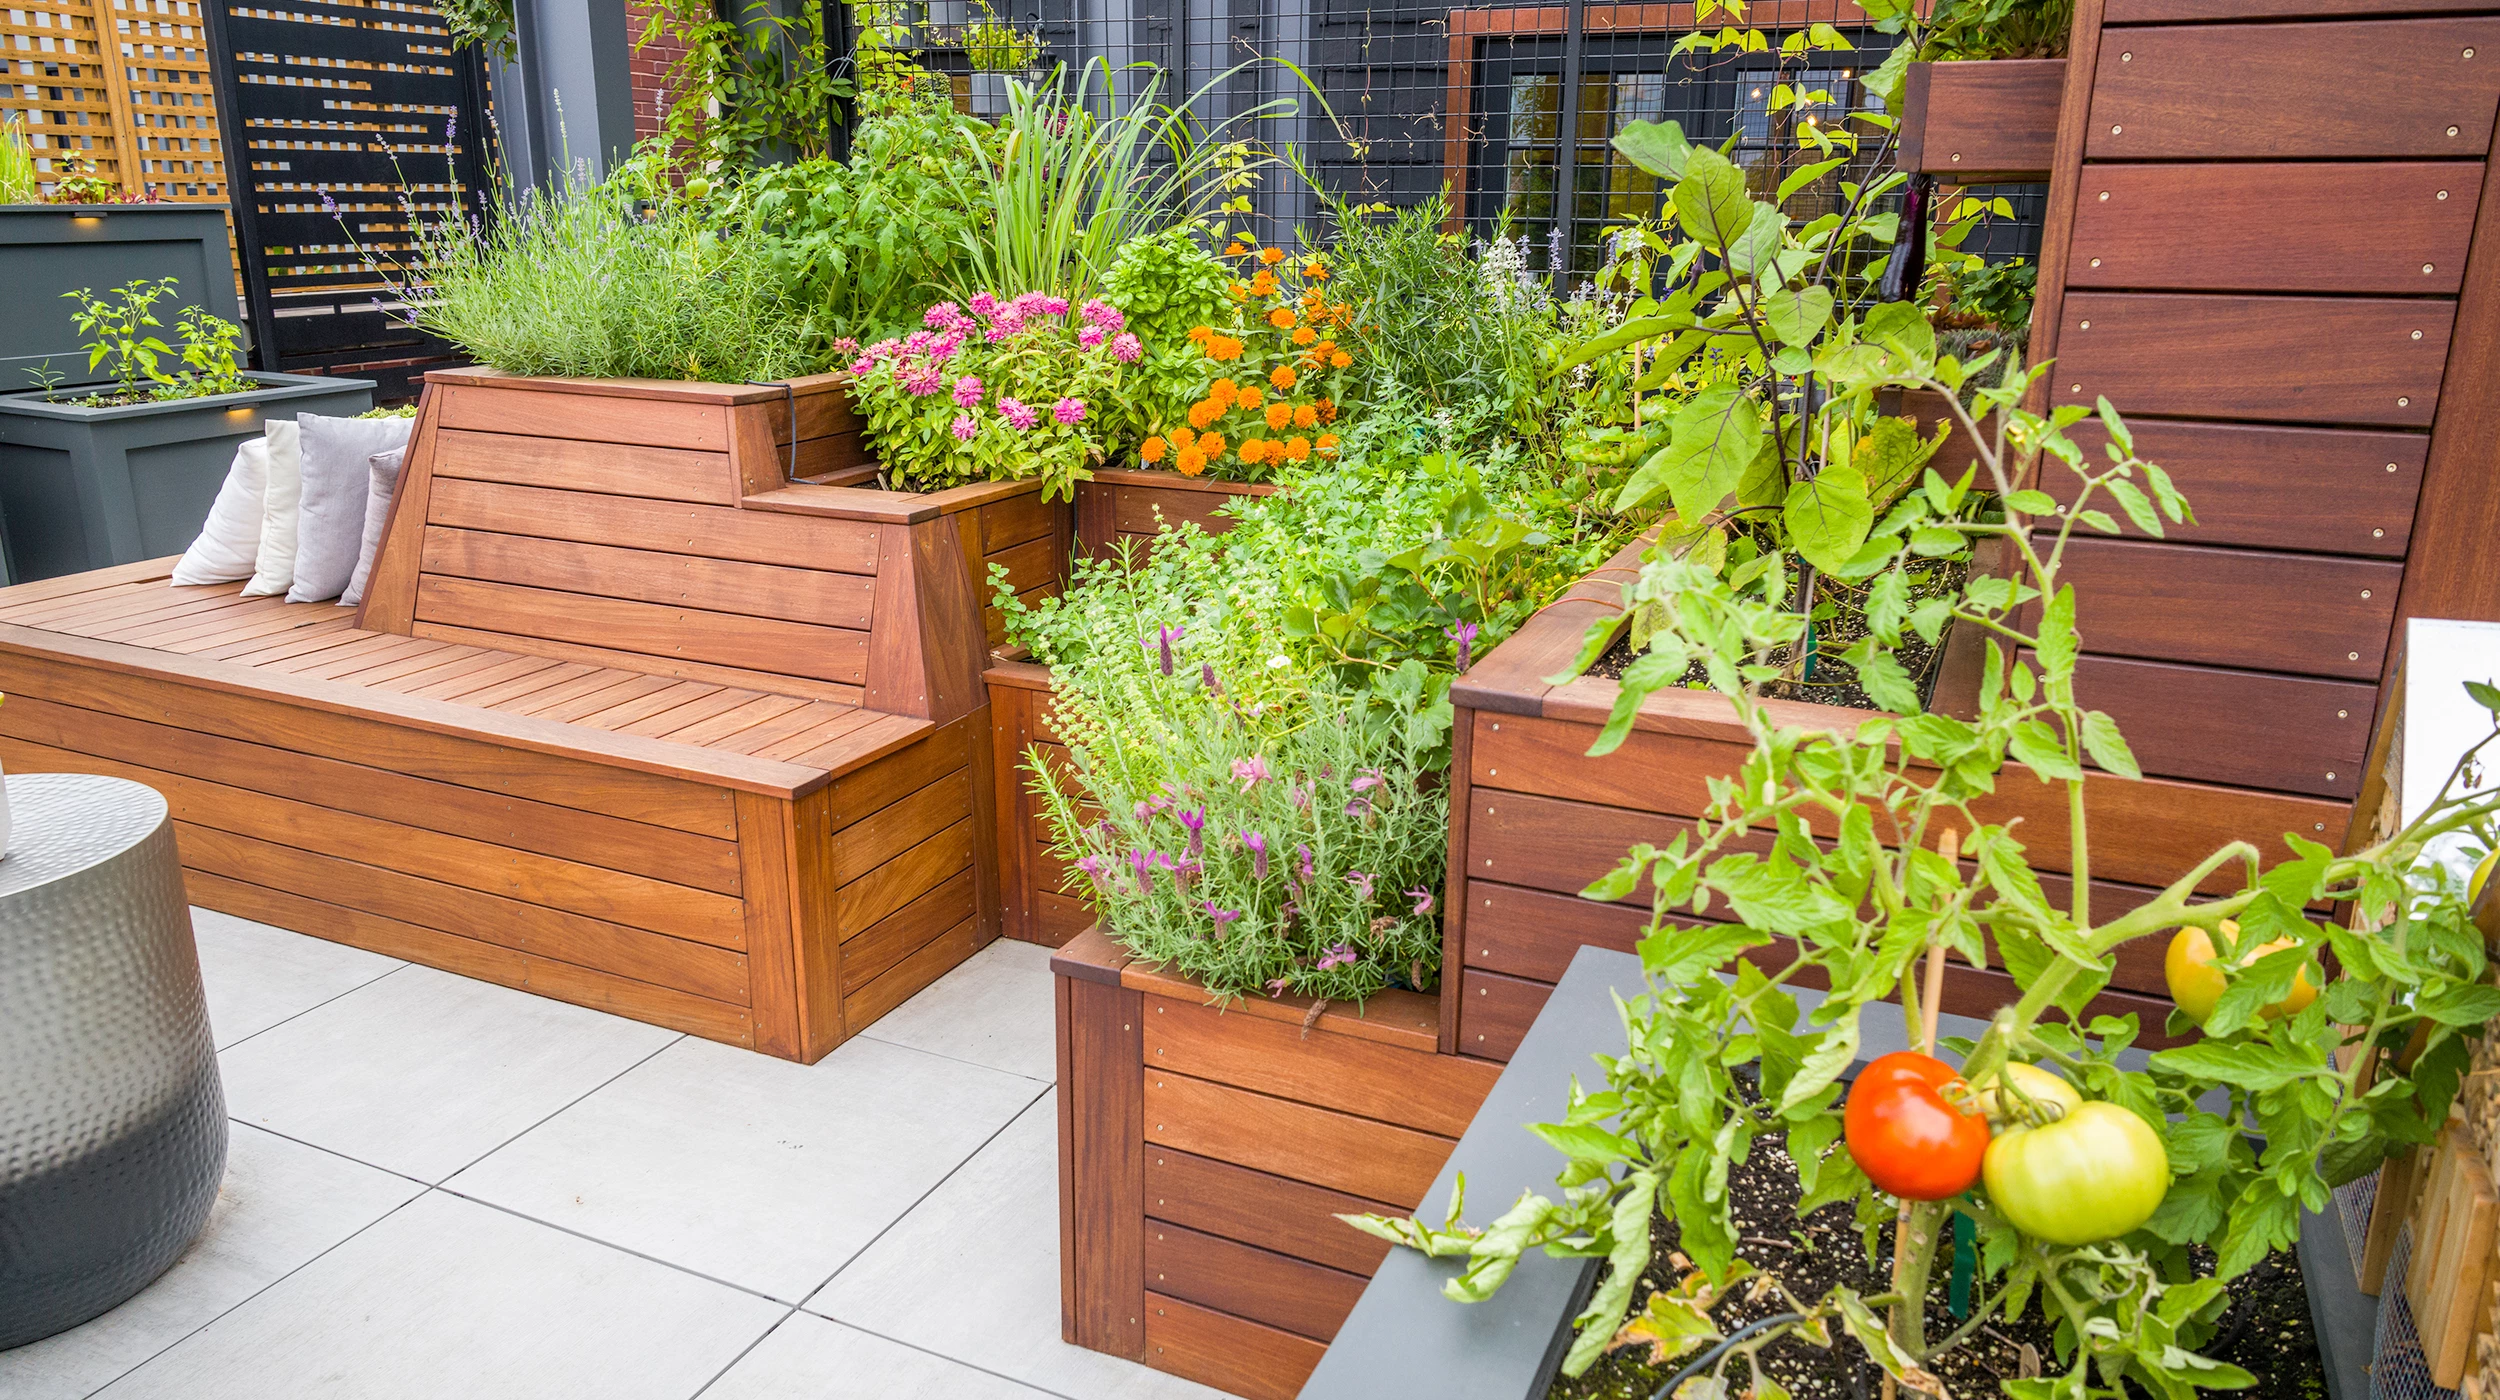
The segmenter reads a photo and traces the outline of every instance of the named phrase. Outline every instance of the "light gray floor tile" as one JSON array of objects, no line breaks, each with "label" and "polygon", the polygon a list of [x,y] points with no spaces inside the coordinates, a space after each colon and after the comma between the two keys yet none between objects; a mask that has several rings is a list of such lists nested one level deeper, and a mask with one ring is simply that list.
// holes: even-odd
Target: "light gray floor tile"
[{"label": "light gray floor tile", "polygon": [[63,1334],[0,1354],[0,1400],[68,1400],[89,1395],[412,1198],[424,1188],[406,1179],[242,1125],[231,1125],[227,1174],[202,1235],[171,1270],[117,1309]]},{"label": "light gray floor tile", "polygon": [[713,1043],[687,1038],[445,1183],[448,1188],[748,1288],[798,1302],[1035,1098],[1045,1087],[1028,1079],[871,1040],[853,1039],[815,1066],[804,1066]]},{"label": "light gray floor tile", "polygon": [[400,960],[195,906],[191,911],[212,1028],[218,1048],[225,1048],[406,965]]},{"label": "light gray floor tile", "polygon": [[110,1400],[665,1400],[690,1397],[784,1314],[771,1302],[441,1192],[430,1192],[104,1390]]},{"label": "light gray floor tile", "polygon": [[1045,1393],[803,1312],[794,1314],[702,1395],[701,1400],[932,1400],[1047,1400]]},{"label": "light gray floor tile", "polygon": [[1055,1077],[1054,1002],[1049,948],[1001,937],[861,1033],[866,1036],[1048,1081]]},{"label": "light gray floor tile", "polygon": [[675,1032],[420,966],[409,966],[248,1040],[221,1055],[230,1113],[243,1120],[421,1180],[438,1182],[679,1037]]},{"label": "light gray floor tile", "polygon": [[1132,1363],[1069,1345],[1060,1339],[1056,1125],[1054,1101],[1047,1095],[808,1302],[809,1310],[1059,1394],[1097,1400],[1216,1400],[1219,1392]]}]

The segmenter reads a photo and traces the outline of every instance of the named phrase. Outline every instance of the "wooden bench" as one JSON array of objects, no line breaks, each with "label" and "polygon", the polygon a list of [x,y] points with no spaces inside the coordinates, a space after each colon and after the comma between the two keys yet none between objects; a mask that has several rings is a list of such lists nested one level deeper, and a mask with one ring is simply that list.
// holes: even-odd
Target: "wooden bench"
[{"label": "wooden bench", "polygon": [[1023,482],[912,496],[848,484],[872,478],[836,380],[767,387],[530,380],[460,370],[430,374],[394,512],[362,610],[239,597],[239,585],[171,588],[168,559],[0,590],[0,757],[12,771],[101,771],[151,784],[172,803],[191,897],[197,904],[797,1060],[812,1061],[994,938],[1000,923],[984,661],[987,564],[1004,563],[1019,592],[1057,587],[1069,517]]}]

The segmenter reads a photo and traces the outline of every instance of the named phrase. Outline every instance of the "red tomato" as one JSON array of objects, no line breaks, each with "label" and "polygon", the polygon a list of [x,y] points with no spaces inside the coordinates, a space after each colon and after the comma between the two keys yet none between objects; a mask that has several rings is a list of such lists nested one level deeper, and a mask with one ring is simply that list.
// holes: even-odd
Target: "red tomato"
[{"label": "red tomato", "polygon": [[1879,1189],[1909,1200],[1941,1200],[1961,1194],[1979,1180],[1991,1135],[1985,1116],[1962,1113],[1942,1095],[1942,1088],[1959,1080],[1956,1071],[1936,1058],[1912,1052],[1895,1052],[1878,1057],[1859,1074],[1848,1095],[1844,1113],[1845,1144],[1852,1158]]}]

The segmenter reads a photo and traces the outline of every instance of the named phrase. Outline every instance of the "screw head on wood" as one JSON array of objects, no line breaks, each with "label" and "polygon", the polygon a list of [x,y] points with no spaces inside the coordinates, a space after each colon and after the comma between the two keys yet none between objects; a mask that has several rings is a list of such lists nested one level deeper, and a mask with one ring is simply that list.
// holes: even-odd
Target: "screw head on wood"
[{"label": "screw head on wood", "polygon": [[2449,137],[2455,137],[2459,135],[2459,127],[2451,125],[2447,128],[2446,133]]},{"label": "screw head on wood", "polygon": [[2341,719],[2348,718],[2348,710],[2339,709],[2337,713],[2337,718]]},{"label": "screw head on wood", "polygon": [[2443,201],[2449,198],[2449,192],[2445,190],[2441,190],[2437,192],[2436,199]]},{"label": "screw head on wood", "polygon": [[2079,322],[2079,329],[2087,331],[2090,327],[2091,323],[2088,319]]},{"label": "screw head on wood", "polygon": [[2398,396],[2397,403],[2399,407],[2405,407],[2409,406],[2409,396]]},{"label": "screw head on wood", "polygon": [[2101,201],[2107,201],[2110,197],[2110,192],[2105,190],[2099,192],[2097,198]]},{"label": "screw head on wood", "polygon": [[2399,470],[2398,464],[2393,462],[2386,464],[2385,471],[2393,473]]},{"label": "screw head on wood", "polygon": [[[2411,331],[2411,339],[2417,341],[2422,340],[2423,334],[2420,330]],[[2425,273],[2430,270],[2428,265],[2425,265]]]},{"label": "screw head on wood", "polygon": [[2131,62],[2132,58],[2131,52],[2122,52],[2121,59],[2122,62]]},{"label": "screw head on wood", "polygon": [[[2123,133],[2123,125],[2113,125],[2111,131],[2113,135],[2118,135]],[[2454,134],[2453,127],[2450,134]]]},{"label": "screw head on wood", "polygon": [[2358,661],[2358,652],[2348,652],[2348,660],[2353,661]]},{"label": "screw head on wood", "polygon": [[2383,538],[2384,534],[2384,529],[2372,529],[2373,538]]},{"label": "screw head on wood", "polygon": [[[2424,263],[2421,270],[2423,274],[2428,275],[2434,272],[2434,265],[2430,263]],[[2415,338],[2419,338],[2418,331]]]},{"label": "screw head on wood", "polygon": [[2372,591],[2368,589],[2364,589],[2359,596],[2366,600],[2372,597]]},{"label": "screw head on wood", "polygon": [[2097,268],[2101,266],[2102,260],[2099,258],[2094,258],[2090,260],[2090,266]]},{"label": "screw head on wood", "polygon": [[2077,393],[2081,392],[2081,386],[2078,382],[2070,385],[2070,392]]},{"label": "screw head on wood", "polygon": [[2328,771],[2325,775],[2326,780],[2331,781],[2335,780],[2337,775],[2332,771]]}]

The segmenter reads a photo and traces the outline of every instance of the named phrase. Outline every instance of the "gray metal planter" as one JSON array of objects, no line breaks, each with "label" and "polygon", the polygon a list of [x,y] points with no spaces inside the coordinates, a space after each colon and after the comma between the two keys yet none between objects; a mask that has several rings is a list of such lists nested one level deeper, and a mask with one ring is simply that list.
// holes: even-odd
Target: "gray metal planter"
[{"label": "gray metal planter", "polygon": [[168,328],[181,307],[194,306],[241,324],[224,204],[185,204],[0,206],[0,286],[8,289],[11,311],[0,319],[0,393],[38,388],[29,372],[46,364],[71,386],[92,380],[80,334],[71,322],[72,302],[58,294],[83,287],[102,291],[139,279],[177,278],[179,286],[157,307]]},{"label": "gray metal planter", "polygon": [[93,409],[30,394],[0,395],[0,517],[4,517],[7,582],[23,582],[180,553],[195,539],[232,461],[237,443],[261,434],[264,419],[292,419],[301,413],[348,417],[372,408],[372,381],[257,372],[249,376],[267,387],[239,394]]}]

